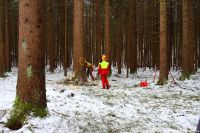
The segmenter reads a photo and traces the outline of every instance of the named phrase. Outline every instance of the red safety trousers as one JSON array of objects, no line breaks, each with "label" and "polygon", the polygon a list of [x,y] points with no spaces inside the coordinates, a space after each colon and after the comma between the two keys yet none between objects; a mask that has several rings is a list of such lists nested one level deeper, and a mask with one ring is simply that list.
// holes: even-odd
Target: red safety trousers
[{"label": "red safety trousers", "polygon": [[107,75],[101,75],[101,79],[103,88],[104,90],[106,86],[108,90],[109,88],[109,84],[107,79]]}]

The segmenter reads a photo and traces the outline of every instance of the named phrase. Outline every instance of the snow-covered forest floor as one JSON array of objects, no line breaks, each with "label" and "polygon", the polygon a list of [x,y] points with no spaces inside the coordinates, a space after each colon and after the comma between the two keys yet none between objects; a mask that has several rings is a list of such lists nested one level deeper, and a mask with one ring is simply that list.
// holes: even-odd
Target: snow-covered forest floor
[{"label": "snow-covered forest floor", "polygon": [[[4,78],[0,78],[0,132],[23,133],[83,133],[121,133],[128,132],[132,133],[137,132],[146,133],[165,132],[163,133],[173,132],[177,133],[195,132],[200,115],[200,69],[197,74],[192,76],[190,80],[182,81],[177,80],[181,73],[173,70],[171,72],[175,79],[181,86],[181,87],[174,84],[172,79],[169,75],[169,84],[162,86],[158,86],[153,84],[154,71],[148,69],[145,71],[142,69],[138,70],[137,74],[130,75],[130,78],[126,78],[126,70],[123,68],[123,74],[118,75],[116,69],[113,70],[113,74],[109,79],[111,86],[110,90],[102,90],[100,79],[95,81],[96,86],[84,86],[66,85],[62,84],[64,79],[62,70],[58,69],[54,73],[46,72],[46,79],[47,101],[49,115],[45,118],[41,119],[37,117],[30,116],[23,127],[17,131],[12,131],[4,127],[4,123],[8,117],[8,113],[11,109],[16,93],[17,69],[14,67],[12,72],[8,73],[8,77]],[[136,87],[137,84],[146,79],[151,83],[147,88]],[[68,76],[72,76],[70,72]],[[90,78],[88,82],[92,82]],[[158,78],[158,71],[157,73],[157,80]]]}]

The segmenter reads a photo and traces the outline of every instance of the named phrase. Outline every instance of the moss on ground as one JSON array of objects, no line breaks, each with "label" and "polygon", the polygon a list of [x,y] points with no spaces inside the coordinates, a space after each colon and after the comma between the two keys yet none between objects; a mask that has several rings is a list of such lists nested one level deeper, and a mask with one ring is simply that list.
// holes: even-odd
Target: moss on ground
[{"label": "moss on ground", "polygon": [[159,82],[158,80],[157,85],[164,85],[168,83],[167,80],[168,79],[159,79]]},{"label": "moss on ground", "polygon": [[34,112],[32,113],[36,116],[42,117],[41,118],[45,117],[48,113],[47,109],[44,109],[35,105],[28,103],[23,103],[21,99],[18,97],[16,97],[13,107],[13,108],[10,114],[10,118],[8,120],[6,124],[6,128],[7,127],[13,130],[17,130],[21,128],[22,127],[24,122],[25,122],[27,116],[30,112]]},{"label": "moss on ground", "polygon": [[179,80],[183,81],[187,79],[190,79],[190,74],[182,74],[179,79]]}]

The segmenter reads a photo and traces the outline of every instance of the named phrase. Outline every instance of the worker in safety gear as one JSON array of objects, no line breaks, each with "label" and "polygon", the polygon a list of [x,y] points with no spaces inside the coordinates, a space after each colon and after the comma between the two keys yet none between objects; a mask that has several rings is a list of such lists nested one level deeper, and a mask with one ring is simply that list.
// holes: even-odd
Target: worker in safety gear
[{"label": "worker in safety gear", "polygon": [[108,61],[107,63],[107,56],[106,55],[102,55],[102,61],[103,62],[99,63],[98,70],[98,74],[101,75],[102,86],[104,90],[106,86],[108,90],[109,88],[109,84],[107,78],[109,74],[110,70],[110,65]]},{"label": "worker in safety gear", "polygon": [[93,81],[95,80],[93,74],[92,73],[94,69],[94,66],[90,63],[85,60],[85,66],[87,70],[86,69],[87,77],[89,77],[90,76]]}]

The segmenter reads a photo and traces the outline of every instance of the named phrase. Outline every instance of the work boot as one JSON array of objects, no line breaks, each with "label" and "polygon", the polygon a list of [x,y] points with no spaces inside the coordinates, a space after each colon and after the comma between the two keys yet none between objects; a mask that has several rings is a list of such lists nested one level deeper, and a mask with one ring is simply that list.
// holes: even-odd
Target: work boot
[{"label": "work boot", "polygon": [[107,89],[109,89],[109,85],[107,85]]}]

